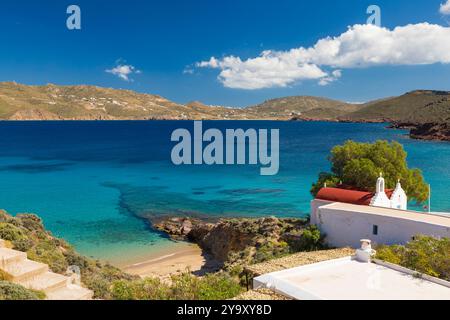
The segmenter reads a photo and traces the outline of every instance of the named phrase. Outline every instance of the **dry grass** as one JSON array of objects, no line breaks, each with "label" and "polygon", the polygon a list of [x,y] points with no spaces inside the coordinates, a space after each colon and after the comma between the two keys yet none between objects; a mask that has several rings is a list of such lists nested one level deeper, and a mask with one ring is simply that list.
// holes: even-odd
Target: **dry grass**
[{"label": "dry grass", "polygon": [[243,293],[232,299],[233,300],[292,300],[292,299],[276,293],[274,292],[269,289],[261,288],[262,289],[250,290],[248,291]]},{"label": "dry grass", "polygon": [[271,260],[266,262],[248,266],[245,269],[245,270],[251,278],[264,274],[283,270],[324,261],[329,260],[341,258],[347,256],[354,255],[354,249],[348,248],[341,248],[339,249],[323,250],[319,251],[307,252],[302,252],[290,255],[282,258]]}]

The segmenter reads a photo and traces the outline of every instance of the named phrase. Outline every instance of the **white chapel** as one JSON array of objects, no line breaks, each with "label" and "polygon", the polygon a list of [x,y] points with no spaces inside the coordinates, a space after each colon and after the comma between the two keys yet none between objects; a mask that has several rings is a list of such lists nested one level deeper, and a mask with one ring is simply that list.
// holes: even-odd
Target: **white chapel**
[{"label": "white chapel", "polygon": [[386,195],[385,188],[385,180],[380,172],[380,176],[377,181],[376,186],[376,192],[372,199],[371,198],[370,206],[384,207],[405,210],[407,210],[407,196],[401,185],[400,180],[398,181],[395,189],[392,194],[390,198]]}]

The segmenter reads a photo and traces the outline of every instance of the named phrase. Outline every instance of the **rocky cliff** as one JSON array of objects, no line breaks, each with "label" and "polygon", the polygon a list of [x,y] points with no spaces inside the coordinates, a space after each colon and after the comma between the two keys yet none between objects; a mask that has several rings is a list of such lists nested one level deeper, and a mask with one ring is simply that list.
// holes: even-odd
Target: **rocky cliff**
[{"label": "rocky cliff", "polygon": [[155,228],[166,233],[177,239],[189,240],[198,244],[216,259],[228,265],[239,264],[249,264],[262,261],[292,252],[314,250],[323,247],[322,238],[318,230],[308,225],[308,221],[303,219],[279,219],[274,217],[255,219],[222,219],[216,223],[204,222],[198,219],[174,217],[153,224]]},{"label": "rocky cliff", "polygon": [[428,123],[426,124],[419,124],[412,128],[410,132],[410,137],[416,139],[429,140],[450,141],[450,123]]},{"label": "rocky cliff", "polygon": [[446,141],[450,141],[450,122],[438,123],[435,122],[431,123],[405,123],[401,122],[399,123],[394,123],[388,128],[401,129],[405,129],[410,130],[410,137],[414,139],[427,140]]}]

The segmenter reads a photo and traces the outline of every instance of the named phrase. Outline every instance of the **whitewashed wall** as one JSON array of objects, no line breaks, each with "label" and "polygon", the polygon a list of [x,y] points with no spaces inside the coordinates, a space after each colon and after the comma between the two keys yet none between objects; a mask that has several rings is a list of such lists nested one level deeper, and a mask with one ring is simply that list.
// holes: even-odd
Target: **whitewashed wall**
[{"label": "whitewashed wall", "polygon": [[[326,240],[329,245],[336,247],[350,246],[357,249],[360,245],[360,239],[371,239],[374,244],[403,244],[409,241],[416,235],[421,234],[437,237],[450,237],[450,228],[447,226],[428,223],[394,217],[370,214],[362,212],[354,212],[323,207],[324,203],[320,203],[316,200],[311,203],[311,223],[317,225],[320,230],[326,234]],[[378,226],[378,234],[374,236],[373,231],[374,225]]]}]

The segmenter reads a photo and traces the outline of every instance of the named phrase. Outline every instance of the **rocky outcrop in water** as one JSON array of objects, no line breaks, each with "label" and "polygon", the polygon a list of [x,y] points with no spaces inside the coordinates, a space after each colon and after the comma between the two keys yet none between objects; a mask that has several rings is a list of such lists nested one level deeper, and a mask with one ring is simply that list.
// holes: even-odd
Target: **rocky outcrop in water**
[{"label": "rocky outcrop in water", "polygon": [[416,139],[429,140],[450,141],[450,123],[428,123],[426,124],[422,124],[418,125],[411,129],[410,133],[410,137]]},{"label": "rocky outcrop in water", "polygon": [[396,122],[391,125],[387,128],[402,129],[410,130],[409,136],[413,139],[428,140],[446,141],[450,141],[450,123],[416,123],[400,122]]}]

